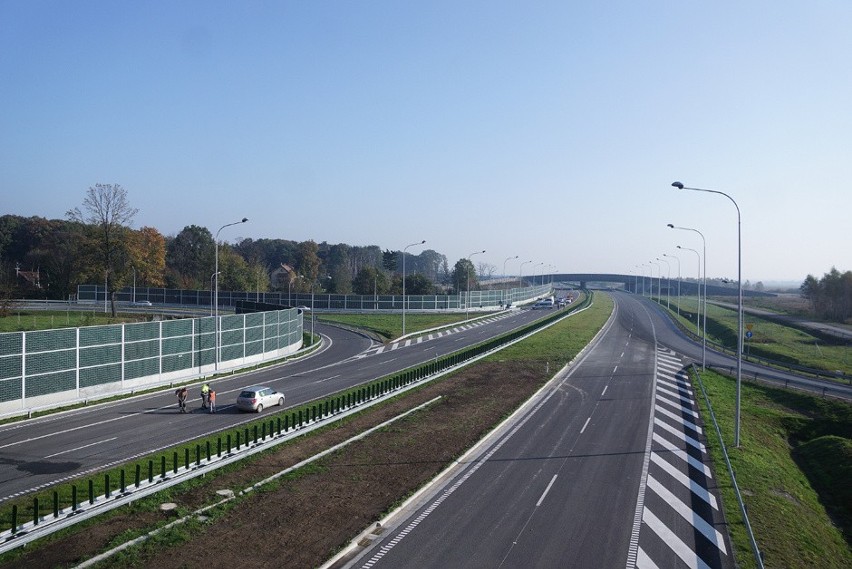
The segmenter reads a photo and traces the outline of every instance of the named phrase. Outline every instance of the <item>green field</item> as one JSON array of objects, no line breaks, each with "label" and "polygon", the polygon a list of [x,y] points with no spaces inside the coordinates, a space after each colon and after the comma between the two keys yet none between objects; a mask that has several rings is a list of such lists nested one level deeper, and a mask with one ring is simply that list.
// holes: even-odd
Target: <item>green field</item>
[{"label": "green field", "polygon": [[[847,403],[746,383],[741,386],[741,447],[728,449],[758,545],[763,554],[766,567],[783,568],[819,567],[824,568],[852,567],[852,468],[852,407]],[[696,390],[707,428],[707,434],[738,564],[741,568],[756,566],[712,423],[700,392]],[[731,378],[708,371],[700,373],[727,445],[732,445],[734,425],[735,381]]]},{"label": "green field", "polygon": [[[814,336],[802,330],[758,316],[745,313],[744,318],[744,327],[751,326],[752,338],[744,341],[744,354],[747,358],[752,356],[774,360],[781,363],[808,367],[832,373],[839,370],[847,374],[852,374],[852,347],[839,342],[832,343]],[[723,345],[730,351],[735,351],[737,342],[737,310],[714,305],[711,300],[707,307],[707,333],[708,341]],[[679,323],[690,332],[695,333],[696,329],[695,313],[697,304],[695,297],[681,297]],[[670,299],[670,310],[674,315],[676,311],[675,299]]]}]

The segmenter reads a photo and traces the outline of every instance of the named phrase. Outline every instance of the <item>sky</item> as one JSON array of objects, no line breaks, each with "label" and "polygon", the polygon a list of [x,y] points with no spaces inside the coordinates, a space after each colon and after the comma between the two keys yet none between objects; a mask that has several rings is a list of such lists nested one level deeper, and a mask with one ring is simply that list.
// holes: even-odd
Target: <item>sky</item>
[{"label": "sky", "polygon": [[[81,206],[88,188],[98,183],[122,185],[137,213],[133,227],[150,226],[169,236],[192,224],[216,231],[246,216],[250,221],[221,231],[222,241],[265,238],[370,245],[395,250],[427,240],[407,252],[430,248],[447,256],[450,265],[478,250],[472,261],[492,264],[498,273],[581,272],[697,276],[704,245],[698,232],[667,228],[667,224],[699,230],[705,239],[707,276],[737,278],[739,207],[743,281],[794,281],[852,267],[852,1],[585,1],[242,1],[0,0],[0,213],[61,219],[67,210]],[[672,188],[676,179],[688,187],[717,190],[729,196]]]}]

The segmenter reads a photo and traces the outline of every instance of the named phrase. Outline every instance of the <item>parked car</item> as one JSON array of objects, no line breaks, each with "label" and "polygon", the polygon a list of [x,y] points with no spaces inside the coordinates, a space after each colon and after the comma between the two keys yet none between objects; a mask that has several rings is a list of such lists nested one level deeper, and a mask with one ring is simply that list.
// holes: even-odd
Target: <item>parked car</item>
[{"label": "parked car", "polygon": [[240,393],[236,401],[236,407],[241,410],[260,413],[264,408],[276,405],[283,406],[285,399],[284,395],[269,387],[261,386],[245,387]]}]

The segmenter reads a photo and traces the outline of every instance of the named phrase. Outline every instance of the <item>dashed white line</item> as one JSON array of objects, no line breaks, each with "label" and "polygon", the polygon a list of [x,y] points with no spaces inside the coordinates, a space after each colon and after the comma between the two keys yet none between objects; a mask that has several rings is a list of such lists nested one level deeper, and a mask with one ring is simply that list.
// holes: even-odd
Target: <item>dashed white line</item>
[{"label": "dashed white line", "polygon": [[555,474],[549,483],[541,496],[536,504],[536,507],[539,507],[541,505],[545,498],[555,481],[558,475]]},{"label": "dashed white line", "polygon": [[44,457],[44,459],[52,458],[60,455],[65,454],[83,449],[101,444],[112,441],[117,439],[119,437],[114,437],[112,438],[103,440],[78,447],[71,449],[52,454]]},{"label": "dashed white line", "polygon": [[583,434],[590,421],[590,416],[585,422],[582,428],[581,429],[580,434]]}]

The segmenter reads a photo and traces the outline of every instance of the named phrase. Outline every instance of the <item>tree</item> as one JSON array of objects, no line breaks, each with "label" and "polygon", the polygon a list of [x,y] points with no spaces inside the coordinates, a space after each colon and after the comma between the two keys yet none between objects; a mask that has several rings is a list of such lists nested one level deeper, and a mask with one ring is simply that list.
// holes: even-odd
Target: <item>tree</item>
[{"label": "tree", "polygon": [[[478,283],[473,264],[468,258],[463,258],[458,260],[454,266],[453,271],[452,283],[455,291],[470,290],[474,289],[478,287]],[[472,287],[469,290],[468,286]]]},{"label": "tree", "polygon": [[386,270],[390,272],[395,272],[397,268],[397,252],[386,249],[382,254],[382,267]]},{"label": "tree", "polygon": [[296,256],[295,267],[298,273],[308,280],[309,283],[316,283],[319,274],[319,270],[321,263],[318,254],[318,245],[312,240],[299,243]]},{"label": "tree", "polygon": [[70,220],[87,224],[93,228],[92,240],[95,246],[95,257],[96,267],[104,273],[111,298],[111,306],[113,317],[116,313],[115,300],[115,293],[123,284],[121,277],[128,262],[128,253],[129,227],[138,210],[130,206],[127,197],[127,191],[118,184],[98,184],[88,189],[83,205],[84,212],[77,208],[68,211],[67,216]]},{"label": "tree", "polygon": [[192,288],[205,290],[209,288],[214,269],[215,245],[211,232],[205,227],[193,225],[186,227],[167,243],[166,272],[167,286],[175,288]]},{"label": "tree", "polygon": [[139,231],[132,232],[130,242],[130,255],[132,266],[131,271],[135,270],[137,286],[158,287],[164,285],[166,262],[166,245],[165,239],[159,231],[152,227],[142,227]]},{"label": "tree", "polygon": [[353,290],[355,294],[365,295],[384,294],[388,292],[389,286],[387,274],[375,267],[370,266],[360,269],[353,282]]}]

